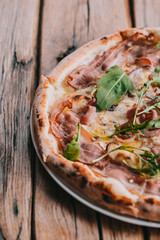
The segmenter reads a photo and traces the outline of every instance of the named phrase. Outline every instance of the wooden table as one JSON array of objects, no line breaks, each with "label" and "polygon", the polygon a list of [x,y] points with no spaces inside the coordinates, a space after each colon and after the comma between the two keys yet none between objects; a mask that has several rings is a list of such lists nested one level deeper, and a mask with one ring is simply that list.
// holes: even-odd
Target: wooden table
[{"label": "wooden table", "polygon": [[1,74],[0,79],[0,157],[0,239],[22,239],[26,240],[30,239],[47,240],[51,239],[62,240],[60,239],[69,240],[76,239],[80,240],[107,239],[107,240],[114,239],[118,240],[122,239],[146,240],[151,239],[156,240],[160,239],[160,230],[142,227],[121,222],[102,215],[92,210],[75,200],[60,188],[51,178],[42,167],[37,157],[31,140],[29,124],[31,106],[36,88],[41,74],[46,74],[65,56],[86,42],[109,33],[113,33],[118,29],[124,29],[130,27],[159,26],[160,22],[160,0],[42,0],[1,0],[0,3],[0,70]]}]

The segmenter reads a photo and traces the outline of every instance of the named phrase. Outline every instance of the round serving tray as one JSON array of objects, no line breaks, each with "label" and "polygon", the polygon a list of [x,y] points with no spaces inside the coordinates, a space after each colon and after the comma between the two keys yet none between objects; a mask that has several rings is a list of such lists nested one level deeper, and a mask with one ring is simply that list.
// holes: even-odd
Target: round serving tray
[{"label": "round serving tray", "polygon": [[31,134],[32,140],[37,154],[43,166],[50,175],[59,186],[61,187],[68,193],[73,197],[82,203],[96,211],[97,211],[105,215],[121,221],[142,226],[158,228],[160,228],[160,222],[157,222],[148,220],[144,220],[137,218],[132,217],[115,212],[99,204],[91,199],[87,197],[79,191],[65,181],[52,171],[50,169],[43,161],[38,150],[37,144],[36,143],[33,129],[32,118],[32,110],[31,112],[30,124]]}]

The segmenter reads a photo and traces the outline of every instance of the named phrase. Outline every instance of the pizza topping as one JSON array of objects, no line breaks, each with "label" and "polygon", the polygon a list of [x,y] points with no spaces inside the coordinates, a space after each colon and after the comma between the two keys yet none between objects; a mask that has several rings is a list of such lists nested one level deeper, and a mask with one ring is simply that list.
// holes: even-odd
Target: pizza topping
[{"label": "pizza topping", "polygon": [[98,83],[98,79],[100,79],[111,66],[117,65],[121,66],[127,64],[134,64],[136,59],[136,62],[138,58],[144,58],[145,60],[139,60],[139,64],[144,66],[154,64],[152,65],[158,64],[159,55],[158,54],[156,55],[152,54],[154,46],[152,42],[150,44],[146,44],[146,42],[147,36],[137,32],[134,35],[118,44],[118,45],[110,49],[103,53],[103,55],[97,55],[93,61],[88,65],[82,65],[77,68],[69,75],[68,80],[68,84],[72,86],[73,88],[78,89],[82,89],[87,87]]},{"label": "pizza topping", "polygon": [[97,143],[93,143],[93,142],[90,135],[88,133],[79,123],[78,126],[78,133],[74,135],[72,141],[66,145],[68,146],[64,152],[63,156],[68,159],[72,161],[78,160],[79,161],[88,164],[92,164],[92,160],[95,158],[102,156],[105,152]]},{"label": "pizza topping", "polygon": [[116,66],[111,67],[107,72],[99,81],[99,85],[96,96],[97,97],[97,101],[96,110],[98,112],[102,111],[102,110],[110,108],[113,104],[121,99],[126,93],[128,91],[132,92],[133,90],[133,84],[132,82],[126,73],[119,67],[115,65]]},{"label": "pizza topping", "polygon": [[78,159],[80,152],[80,147],[79,140],[80,136],[81,126],[82,125],[78,124],[78,133],[73,136],[73,138],[71,142],[67,144],[67,146],[66,151],[65,149],[63,156],[64,154],[64,157],[72,161],[76,161],[74,160]]},{"label": "pizza topping", "polygon": [[108,57],[111,52],[111,50],[109,50],[106,52],[101,56],[96,56],[96,58],[87,66],[83,65],[75,69],[69,76],[68,82],[72,87],[76,89],[80,89],[85,88],[89,86],[97,83],[99,77],[100,78],[102,73],[103,75],[104,73],[104,71],[102,69],[102,64],[104,61],[104,59]]},{"label": "pizza topping", "polygon": [[[112,134],[106,137],[102,137],[105,138],[111,138],[116,135],[120,136],[127,139],[128,137],[130,141],[130,139],[136,132],[138,135],[140,130],[144,135],[146,137],[153,136],[157,135],[160,131],[160,118],[157,118],[159,119],[148,121],[143,121],[143,122],[139,124],[135,124],[135,125],[131,123],[124,124],[122,128],[117,126],[118,125],[113,126],[115,127],[115,132]],[[133,140],[135,138],[134,136]],[[150,131],[147,131],[148,130]],[[153,131],[155,132],[152,132]],[[130,135],[131,134],[133,135]]]},{"label": "pizza topping", "polygon": [[155,85],[160,86],[160,65],[158,65],[155,69],[153,73],[152,79],[153,77],[152,84],[153,85]]},{"label": "pizza topping", "polygon": [[[160,194],[160,181],[156,180],[156,182],[147,181],[146,184],[146,191],[144,192],[151,194],[153,194],[159,196]],[[152,200],[151,198],[151,202],[154,202]]]},{"label": "pizza topping", "polygon": [[86,113],[82,116],[81,121],[82,124],[88,125],[94,117],[96,113],[96,107],[89,105],[86,107]]},{"label": "pizza topping", "polygon": [[75,135],[76,131],[76,127],[80,120],[78,115],[74,112],[70,110],[69,112],[67,109],[65,109],[59,114],[58,114],[54,122],[52,119],[51,128],[53,133],[60,141],[63,148],[65,148],[67,143],[71,142],[74,135]]},{"label": "pizza topping", "polygon": [[154,97],[154,99],[150,94],[150,99],[152,97],[152,100],[150,102],[146,103],[144,103],[145,105],[144,106],[144,110],[137,113],[137,116],[145,113],[149,113],[152,109],[156,109],[158,113],[160,113],[159,108],[160,110],[160,98],[158,97]]},{"label": "pizza topping", "polygon": [[128,142],[126,143],[131,142],[133,142],[136,137],[136,134],[132,134],[128,133],[126,135],[124,134],[125,135],[121,134],[115,135],[116,140],[118,140],[118,141],[123,143],[124,141],[124,143]]},{"label": "pizza topping", "polygon": [[[129,54],[129,50],[135,48],[137,48],[137,45],[142,45],[146,39],[147,38],[146,36],[138,32],[134,34],[134,35],[118,44],[112,51],[110,55],[105,60],[102,66],[103,70],[106,71],[106,70],[114,65],[118,65],[121,66],[126,64],[127,63],[128,63]],[[134,57],[132,60],[133,62],[137,56],[136,53]],[[132,56],[133,58],[133,53]]]},{"label": "pizza topping", "polygon": [[92,164],[92,160],[101,156],[105,153],[104,149],[97,143],[92,141],[91,135],[82,127],[81,130],[82,128],[80,139],[80,155],[78,159],[81,162],[89,164]]},{"label": "pizza topping", "polygon": [[155,53],[159,51],[160,51],[160,40],[155,46],[155,48],[158,48],[152,53]]},{"label": "pizza topping", "polygon": [[130,71],[128,75],[130,79],[131,79],[135,87],[138,85],[140,79],[143,78],[144,74],[144,70],[145,71],[149,69],[143,67],[140,67],[136,68],[131,71]]},{"label": "pizza topping", "polygon": [[151,60],[149,58],[145,57],[141,57],[141,58],[136,59],[135,63],[136,61],[136,65],[137,64],[140,66],[151,66],[152,64]]},{"label": "pizza topping", "polygon": [[99,161],[113,152],[121,150],[126,151],[133,154],[138,157],[139,165],[137,168],[132,166],[125,160],[123,160],[123,163],[127,165],[131,170],[137,173],[141,173],[144,177],[151,176],[157,176],[160,172],[160,162],[159,164],[157,160],[160,156],[160,153],[155,155],[155,154],[150,151],[146,150],[147,149],[138,148],[130,146],[120,146],[116,148],[115,148],[110,151],[106,153],[102,156],[92,161],[94,163],[98,161]]},{"label": "pizza topping", "polygon": [[150,150],[155,154],[155,155],[160,153],[160,146],[159,145],[154,147]]},{"label": "pizza topping", "polygon": [[150,121],[150,125],[154,120],[159,120],[155,122],[155,129],[153,130],[146,130],[146,129],[142,132],[145,136],[146,137],[154,136],[158,134],[159,131],[160,133],[160,129],[156,129],[160,127],[159,124],[160,126],[159,116],[156,110],[154,109],[153,109],[148,112],[150,113],[144,113],[139,115],[136,119],[136,123],[139,124],[144,123],[142,122],[148,121],[148,124]]}]

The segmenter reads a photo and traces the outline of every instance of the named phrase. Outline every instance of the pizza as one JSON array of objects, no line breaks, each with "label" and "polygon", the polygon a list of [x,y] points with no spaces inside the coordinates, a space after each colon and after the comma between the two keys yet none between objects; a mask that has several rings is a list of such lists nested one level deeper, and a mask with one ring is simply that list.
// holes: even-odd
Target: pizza
[{"label": "pizza", "polygon": [[33,103],[33,131],[41,157],[46,165],[61,178],[91,199],[103,206],[120,213],[155,221],[160,221],[160,28],[135,28],[123,31],[119,31],[114,34],[89,42],[65,58],[46,76],[42,76]]}]

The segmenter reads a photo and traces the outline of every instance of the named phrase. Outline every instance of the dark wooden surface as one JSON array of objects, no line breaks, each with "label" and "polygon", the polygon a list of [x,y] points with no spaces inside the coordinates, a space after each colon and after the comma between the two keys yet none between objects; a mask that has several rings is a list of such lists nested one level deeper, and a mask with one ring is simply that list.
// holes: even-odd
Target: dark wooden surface
[{"label": "dark wooden surface", "polygon": [[30,239],[51,240],[49,239],[65,240],[76,239],[80,240],[113,239],[117,240],[130,239],[140,240],[141,239],[147,240],[151,239],[156,240],[160,239],[160,230],[138,226],[118,221],[102,215],[88,208],[71,197],[58,186],[45,171],[39,162],[34,150],[31,139],[29,125],[30,111],[35,90],[38,84],[40,74],[47,74],[61,59],[80,46],[88,41],[107,34],[113,33],[118,29],[124,29],[129,27],[160,26],[160,13],[159,15],[160,4],[160,0],[47,0],[0,0],[0,28],[1,32],[0,37],[0,78],[0,239],[22,239],[26,240]]}]

